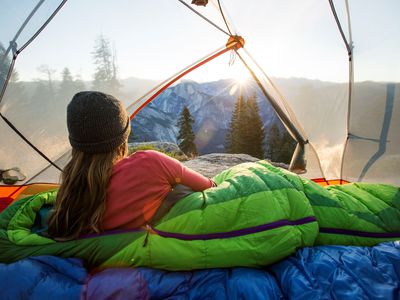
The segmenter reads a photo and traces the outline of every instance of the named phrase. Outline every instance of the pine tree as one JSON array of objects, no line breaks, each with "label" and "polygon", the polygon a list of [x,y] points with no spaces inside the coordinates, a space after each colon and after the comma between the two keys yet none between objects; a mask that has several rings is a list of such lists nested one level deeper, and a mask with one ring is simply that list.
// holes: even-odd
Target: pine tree
[{"label": "pine tree", "polygon": [[62,81],[61,85],[72,85],[73,81],[73,79],[70,71],[69,68],[65,67],[62,72],[61,74],[62,76]]},{"label": "pine tree", "polygon": [[74,93],[75,92],[73,79],[70,71],[68,68],[64,68],[61,74],[62,78],[59,89],[59,95],[62,97],[71,98]]},{"label": "pine tree", "polygon": [[94,50],[92,53],[96,70],[94,74],[93,89],[113,94],[117,94],[121,85],[117,78],[117,73],[116,56],[115,51],[112,51],[109,40],[104,37],[100,35],[95,42]]},{"label": "pine tree", "polygon": [[38,80],[44,85],[46,85],[46,87],[48,90],[49,97],[54,97],[56,91],[55,90],[54,86],[53,75],[56,71],[55,69],[51,69],[48,65],[44,64],[42,64],[36,69],[45,76],[47,80]]},{"label": "pine tree", "polygon": [[80,80],[74,80],[72,75],[70,71],[66,66],[62,71],[61,75],[62,79],[59,88],[58,92],[59,96],[60,97],[64,99],[71,99],[74,94],[80,91],[84,90],[85,87],[83,82]]},{"label": "pine tree", "polygon": [[273,123],[270,127],[268,133],[268,148],[267,155],[271,161],[276,162],[290,163],[296,144],[296,143],[289,133],[284,129],[282,133],[281,131],[276,123]]},{"label": "pine tree", "polygon": [[7,77],[11,61],[8,57],[5,56],[6,50],[2,44],[0,42],[0,90],[2,89]]},{"label": "pine tree", "polygon": [[[6,51],[2,43],[0,43],[0,92],[7,78],[9,70],[11,63],[10,52],[7,57],[6,55],[5,57]],[[14,69],[11,74],[9,82],[17,82],[18,80],[18,74]]]},{"label": "pine tree", "polygon": [[[19,81],[19,77],[18,73],[15,68],[14,68],[9,79],[7,88],[7,92],[6,94],[8,98],[13,99],[14,103],[22,101],[26,98],[25,88],[22,82]],[[0,91],[1,91],[6,80],[8,75],[10,64],[11,66],[11,59],[5,56],[6,50],[0,42]]]},{"label": "pine tree", "polygon": [[228,153],[245,153],[246,147],[246,141],[245,141],[247,130],[246,125],[247,127],[246,121],[247,117],[246,116],[246,103],[244,99],[243,95],[239,95],[237,100],[233,111],[229,129],[227,134],[226,141],[226,149]]},{"label": "pine tree", "polygon": [[77,92],[82,91],[86,89],[86,86],[84,82],[81,78],[80,75],[77,75],[75,76],[74,85]]},{"label": "pine tree", "polygon": [[247,125],[248,131],[246,137],[246,141],[247,149],[246,153],[254,157],[260,158],[260,159],[264,158],[264,146],[265,132],[259,111],[259,108],[256,100],[256,96],[254,95],[247,100]]},{"label": "pine tree", "polygon": [[[40,99],[42,103],[54,103],[58,102],[55,86],[53,79],[53,76],[56,70],[52,69],[47,65],[42,64],[36,69],[41,73],[42,73],[45,79],[39,79],[36,81],[35,90],[32,97],[32,101],[36,101]],[[57,106],[54,104],[52,107],[53,108]]]},{"label": "pine tree", "polygon": [[261,119],[255,95],[251,97],[245,102],[243,95],[240,95],[235,103],[235,107],[233,112],[229,130],[226,139],[226,148],[228,153],[244,153],[255,157],[262,158],[264,157],[263,142],[264,144],[265,133],[263,127],[263,123]]},{"label": "pine tree", "polygon": [[194,142],[195,138],[195,135],[192,128],[194,121],[187,106],[184,106],[177,124],[179,128],[178,140],[180,141],[179,144],[180,149],[188,156],[195,156],[198,154],[196,146]]},{"label": "pine tree", "polygon": [[289,164],[291,160],[296,146],[296,142],[289,133],[285,130],[282,134],[281,146],[280,148],[281,150],[280,161]]},{"label": "pine tree", "polygon": [[267,136],[268,138],[268,145],[267,156],[270,160],[274,162],[278,162],[280,153],[281,137],[280,131],[278,125],[274,123],[269,127]]}]

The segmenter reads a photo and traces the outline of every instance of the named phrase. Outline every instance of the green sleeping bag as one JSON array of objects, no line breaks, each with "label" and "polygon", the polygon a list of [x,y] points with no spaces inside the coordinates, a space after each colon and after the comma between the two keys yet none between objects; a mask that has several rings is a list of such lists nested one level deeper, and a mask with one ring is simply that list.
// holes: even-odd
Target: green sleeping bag
[{"label": "green sleeping bag", "polygon": [[34,233],[32,229],[38,221],[39,210],[44,206],[54,203],[56,191],[43,193],[17,201],[0,214],[0,262],[12,262],[29,256],[46,255],[83,258],[89,267],[134,266],[145,266],[173,270],[180,270],[240,266],[256,267],[271,264],[295,252],[297,248],[322,244],[372,245],[382,241],[400,238],[400,189],[389,185],[365,184],[351,184],[325,188],[287,171],[274,167],[263,160],[257,163],[241,164],[219,174],[214,179],[218,186],[202,192],[196,192],[179,201],[156,226],[130,230],[107,232],[100,235],[87,236],[77,240],[65,242],[57,242]]}]

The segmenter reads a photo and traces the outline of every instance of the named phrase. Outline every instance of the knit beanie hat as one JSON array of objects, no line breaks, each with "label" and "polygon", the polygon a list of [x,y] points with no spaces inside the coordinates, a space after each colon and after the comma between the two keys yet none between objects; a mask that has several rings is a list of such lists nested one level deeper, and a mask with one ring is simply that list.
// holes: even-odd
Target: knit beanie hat
[{"label": "knit beanie hat", "polygon": [[72,147],[86,153],[100,153],[111,152],[126,141],[130,132],[130,120],[126,111],[121,102],[112,96],[100,92],[90,91],[76,93],[67,107],[67,125],[69,133],[69,140]]}]

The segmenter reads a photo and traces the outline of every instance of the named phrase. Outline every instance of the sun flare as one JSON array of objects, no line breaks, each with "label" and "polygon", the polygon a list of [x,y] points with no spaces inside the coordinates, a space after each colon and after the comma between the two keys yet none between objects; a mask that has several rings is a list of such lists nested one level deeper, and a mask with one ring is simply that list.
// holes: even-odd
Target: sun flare
[{"label": "sun flare", "polygon": [[243,72],[244,71],[240,72],[235,72],[234,77],[233,77],[237,83],[242,84],[246,83],[249,79],[249,74],[246,73],[248,72]]},{"label": "sun flare", "polygon": [[242,84],[246,83],[249,79],[249,78],[248,74],[247,74],[243,72],[244,73],[240,73],[236,74],[235,75],[234,79],[240,84]]},{"label": "sun flare", "polygon": [[244,68],[240,66],[233,66],[232,70],[231,68],[231,73],[232,77],[237,83],[242,84],[246,83],[249,79],[249,72]]}]

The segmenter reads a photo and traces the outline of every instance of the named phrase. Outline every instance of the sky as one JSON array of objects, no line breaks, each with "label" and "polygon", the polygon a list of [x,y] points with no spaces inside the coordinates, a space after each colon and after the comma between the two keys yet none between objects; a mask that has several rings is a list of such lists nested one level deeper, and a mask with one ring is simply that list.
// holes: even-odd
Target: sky
[{"label": "sky", "polygon": [[[228,37],[216,29],[175,0],[68,0],[62,9],[43,31],[19,56],[15,66],[21,80],[33,80],[44,77],[44,73],[39,71],[41,65],[46,65],[53,73],[53,78],[58,79],[63,68],[68,67],[76,77],[91,81],[94,70],[92,53],[96,38],[102,35],[110,41],[116,52],[119,78],[135,77],[156,80],[163,80],[224,45]],[[338,31],[327,1],[315,0],[228,0],[222,2],[236,32],[244,37],[247,49],[269,76],[282,77],[301,77],[326,81],[345,82],[348,78],[347,52]],[[350,7],[355,59],[355,81],[373,80],[378,81],[400,81],[400,19],[397,15],[400,10],[400,0],[351,0]],[[0,0],[0,42],[7,46],[26,17],[38,1],[22,1]],[[202,82],[217,80],[221,78],[235,78],[241,80],[249,75],[238,59],[234,60],[229,53],[186,76],[187,78]],[[60,1],[46,0],[18,39],[19,46],[26,42]],[[225,29],[222,18],[211,2],[206,8],[194,7]],[[339,16],[347,33],[344,1],[335,1]]]}]

